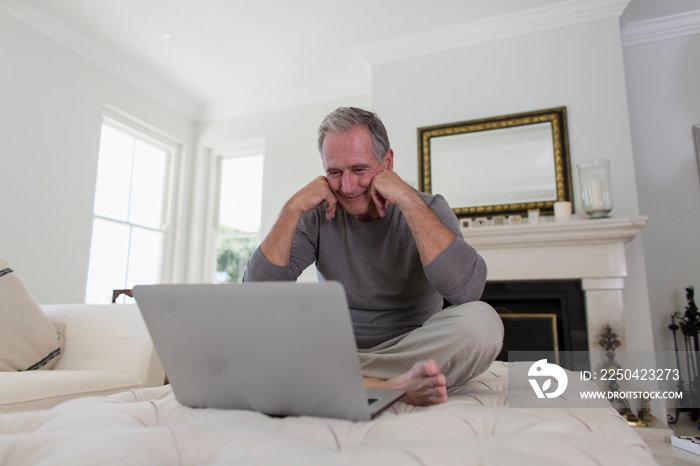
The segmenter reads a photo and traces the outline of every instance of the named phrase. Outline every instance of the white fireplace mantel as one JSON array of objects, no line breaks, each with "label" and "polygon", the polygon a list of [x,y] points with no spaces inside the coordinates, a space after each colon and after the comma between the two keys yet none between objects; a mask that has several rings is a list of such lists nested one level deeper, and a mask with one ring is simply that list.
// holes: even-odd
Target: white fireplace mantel
[{"label": "white fireplace mantel", "polygon": [[488,268],[487,281],[575,280],[580,280],[585,296],[589,346],[591,350],[601,349],[598,344],[600,334],[607,323],[614,329],[622,343],[621,349],[625,349],[623,288],[627,272],[625,244],[635,238],[648,221],[648,216],[629,218],[615,218],[591,220],[577,220],[531,224],[474,227],[462,229],[465,240],[474,247],[485,260]]},{"label": "white fireplace mantel", "polygon": [[589,244],[603,244],[613,242],[621,242],[625,243],[636,237],[649,220],[647,216],[628,218],[613,218],[590,220],[551,221],[533,224],[508,225],[465,228],[462,231],[469,244],[480,249],[489,249],[503,247],[532,247],[556,245],[561,246]]}]

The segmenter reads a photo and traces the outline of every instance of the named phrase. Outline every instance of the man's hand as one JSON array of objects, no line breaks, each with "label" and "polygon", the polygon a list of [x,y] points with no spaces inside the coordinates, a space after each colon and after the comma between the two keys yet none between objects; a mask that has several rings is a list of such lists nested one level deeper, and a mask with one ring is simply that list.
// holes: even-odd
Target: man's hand
[{"label": "man's hand", "polygon": [[453,241],[456,235],[449,230],[432,211],[417,191],[404,181],[395,172],[388,170],[382,170],[374,176],[371,186],[371,195],[380,216],[383,217],[386,213],[386,208],[389,202],[401,210],[413,235],[423,265],[428,265]]},{"label": "man's hand", "polygon": [[378,211],[380,217],[384,217],[388,204],[392,204],[398,207],[402,212],[407,208],[409,203],[423,203],[419,193],[396,174],[396,172],[389,170],[382,170],[376,174],[372,180],[371,189],[371,196]]},{"label": "man's hand", "polygon": [[284,266],[289,265],[291,249],[296,228],[300,218],[304,213],[317,207],[327,200],[326,219],[334,218],[336,212],[340,207],[328,184],[326,177],[319,176],[295,194],[285,205],[267,237],[263,241],[260,246],[261,251],[269,261],[278,266]]},{"label": "man's hand", "polygon": [[330,189],[328,182],[325,176],[319,176],[295,194],[287,203],[286,208],[291,209],[300,216],[304,213],[317,207],[327,200],[328,204],[326,210],[326,219],[330,220],[335,217],[335,212],[341,208],[337,201],[337,199]]}]

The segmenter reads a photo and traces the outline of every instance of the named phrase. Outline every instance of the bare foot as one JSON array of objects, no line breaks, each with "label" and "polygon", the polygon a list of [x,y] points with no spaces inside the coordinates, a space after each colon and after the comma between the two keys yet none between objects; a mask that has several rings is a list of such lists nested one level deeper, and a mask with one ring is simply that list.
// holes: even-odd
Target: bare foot
[{"label": "bare foot", "polygon": [[432,359],[427,360],[418,362],[407,372],[394,378],[385,381],[376,379],[365,378],[365,386],[368,388],[380,388],[404,391],[406,394],[399,400],[408,404],[419,406],[425,406],[447,402],[446,380],[444,375],[440,373],[439,365]]}]

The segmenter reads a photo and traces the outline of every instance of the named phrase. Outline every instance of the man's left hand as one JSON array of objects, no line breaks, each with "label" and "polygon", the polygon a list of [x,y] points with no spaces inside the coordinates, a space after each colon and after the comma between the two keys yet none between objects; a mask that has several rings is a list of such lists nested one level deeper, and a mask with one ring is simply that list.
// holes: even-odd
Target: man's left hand
[{"label": "man's left hand", "polygon": [[411,231],[423,264],[428,265],[453,241],[456,235],[446,227],[424,201],[419,192],[404,181],[394,172],[390,170],[382,170],[375,175],[371,183],[370,192],[371,196],[380,216],[384,217],[389,203],[393,204],[402,212]]},{"label": "man's left hand", "polygon": [[392,204],[403,210],[403,208],[408,202],[415,201],[423,202],[418,192],[401,178],[393,170],[382,170],[373,177],[370,189],[370,194],[377,209],[380,217],[385,217],[387,205]]}]

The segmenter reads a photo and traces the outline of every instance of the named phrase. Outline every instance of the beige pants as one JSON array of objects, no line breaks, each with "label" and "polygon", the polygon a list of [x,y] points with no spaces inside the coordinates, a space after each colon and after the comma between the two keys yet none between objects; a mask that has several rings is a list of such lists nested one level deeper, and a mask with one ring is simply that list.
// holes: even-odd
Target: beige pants
[{"label": "beige pants", "polygon": [[485,371],[499,354],[503,344],[503,324],[497,313],[490,305],[479,301],[449,307],[434,315],[425,322],[422,327],[371,348],[358,350],[363,376],[386,380],[407,372],[416,362],[432,358],[437,362],[446,378],[448,387],[460,385]]}]

